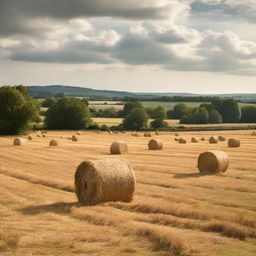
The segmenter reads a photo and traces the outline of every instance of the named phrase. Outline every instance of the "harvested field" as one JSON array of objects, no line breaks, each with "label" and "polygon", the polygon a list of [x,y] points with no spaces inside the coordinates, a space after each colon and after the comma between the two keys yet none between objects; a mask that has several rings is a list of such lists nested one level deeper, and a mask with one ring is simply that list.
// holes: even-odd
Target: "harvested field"
[{"label": "harvested field", "polygon": [[[174,141],[174,133],[161,132],[160,137],[152,133],[153,138],[160,138],[164,145],[163,150],[155,151],[148,150],[148,138],[143,136],[135,137],[128,133],[115,134],[88,132],[79,135],[79,140],[75,143],[66,138],[76,132],[47,132],[47,138],[37,137],[35,133],[30,133],[34,140],[26,142],[22,147],[13,147],[13,137],[0,137],[0,256],[46,255],[77,256],[88,255],[127,256],[131,255],[152,256],[192,255],[197,256],[232,256],[236,255],[255,256],[256,250],[256,137],[251,136],[252,131],[222,131],[220,132],[180,132],[180,137],[187,139],[187,144],[180,144]],[[109,202],[93,206],[82,206],[78,204],[74,189],[74,176],[77,166],[84,160],[113,159],[122,157],[129,160],[135,172],[137,182],[133,201],[129,203],[119,202]],[[225,176],[209,175],[202,175],[197,168],[197,159],[199,154],[208,150],[221,150],[229,155],[230,163],[228,171]],[[224,135],[227,140],[232,137],[240,139],[242,145],[238,148],[229,148],[227,143],[209,144],[208,139],[212,136],[217,136]],[[121,156],[109,154],[109,146],[114,140],[127,142],[129,153]],[[49,142],[52,138],[59,141],[59,147],[49,147]],[[196,143],[190,142],[192,137],[203,138],[207,140]]]}]

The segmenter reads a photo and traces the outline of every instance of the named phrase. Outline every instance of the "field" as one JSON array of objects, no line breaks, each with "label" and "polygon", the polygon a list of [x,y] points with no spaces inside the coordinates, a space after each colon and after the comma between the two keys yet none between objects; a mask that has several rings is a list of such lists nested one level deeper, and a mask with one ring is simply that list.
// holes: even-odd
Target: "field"
[{"label": "field", "polygon": [[[256,254],[256,204],[256,157],[256,137],[251,136],[249,131],[205,132],[184,133],[181,135],[188,139],[194,136],[210,138],[208,136],[223,134],[227,137],[239,137],[242,143],[240,148],[228,148],[225,142],[213,145],[206,141],[195,144],[189,143],[185,145],[175,143],[173,133],[163,133],[158,136],[164,143],[164,151],[148,151],[147,146],[148,138],[140,137],[132,137],[130,133],[110,135],[103,133],[98,134],[91,132],[80,135],[78,143],[66,139],[73,134],[69,132],[49,132],[46,138],[33,136],[33,140],[20,147],[12,146],[13,137],[1,137],[0,144],[1,165],[0,170],[0,256],[15,255],[91,255],[126,256],[130,255],[155,256],[185,255],[206,256],[252,256]],[[121,156],[130,160],[136,174],[137,182],[134,200],[130,203],[111,202],[93,206],[80,206],[74,194],[73,181],[75,169],[82,161],[90,159],[120,158],[109,154],[109,146],[113,140],[125,140],[129,147],[129,154]],[[199,175],[196,165],[198,154],[209,149],[225,150],[230,155],[230,167],[226,176]],[[48,147],[50,138],[58,138],[59,147]]]},{"label": "field", "polygon": [[[116,108],[118,110],[122,110],[124,105],[124,102],[112,101],[89,101],[90,107],[92,107],[98,110],[100,109],[104,109],[112,107]],[[147,101],[143,101],[141,102],[144,107],[148,107],[155,108],[158,106],[162,106],[166,111],[172,109],[173,109],[176,104],[179,104],[179,102],[159,102]],[[199,106],[204,102],[181,102],[185,104],[190,108],[194,108]],[[239,107],[241,108],[245,106],[251,105],[255,105],[256,104],[239,103]]]}]

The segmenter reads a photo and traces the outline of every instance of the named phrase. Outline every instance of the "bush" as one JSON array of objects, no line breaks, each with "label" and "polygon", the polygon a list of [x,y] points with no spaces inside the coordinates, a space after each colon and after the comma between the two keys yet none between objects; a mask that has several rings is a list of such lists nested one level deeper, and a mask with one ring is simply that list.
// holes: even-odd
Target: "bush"
[{"label": "bush", "polygon": [[132,102],[129,102],[125,103],[124,107],[122,111],[121,110],[119,114],[121,117],[125,117],[124,118],[128,116],[134,109],[139,108],[143,108],[142,104],[136,101]]},{"label": "bush", "polygon": [[0,88],[0,134],[20,134],[25,132],[31,129],[31,125],[33,121],[38,121],[39,111],[39,106],[37,102],[29,96],[26,87],[22,86],[4,86]]},{"label": "bush", "polygon": [[88,129],[95,130],[100,130],[100,128],[99,124],[95,123],[93,123],[89,125]]},{"label": "bush", "polygon": [[154,120],[150,123],[150,126],[155,129],[162,128],[166,128],[168,127],[168,123],[166,122],[162,119],[156,119]]},{"label": "bush", "polygon": [[157,106],[159,107],[155,108],[155,110],[154,110],[152,118],[156,119],[160,119],[162,120],[167,118],[166,112],[164,108],[161,106]]},{"label": "bush", "polygon": [[72,129],[74,130],[79,129],[83,129],[88,128],[88,127],[91,123],[91,117],[90,112],[87,106],[79,100],[77,99],[65,98],[63,98],[59,100],[54,104],[47,110],[46,115],[45,123],[47,128],[52,129]]},{"label": "bush", "polygon": [[248,107],[243,107],[241,111],[241,122],[248,123],[256,123],[256,107],[254,106],[246,106]]},{"label": "bush", "polygon": [[140,108],[135,108],[123,121],[123,125],[125,129],[132,130],[139,130],[145,127],[147,127],[148,120],[148,116],[144,108],[138,107]]},{"label": "bush", "polygon": [[100,128],[101,131],[108,131],[109,129],[109,127],[107,125],[103,124]]},{"label": "bush", "polygon": [[220,113],[216,110],[211,110],[209,113],[209,123],[212,124],[218,124],[223,123],[223,119]]},{"label": "bush", "polygon": [[51,106],[57,101],[56,98],[52,97],[48,97],[50,98],[46,98],[42,103],[41,106],[44,107],[49,108]]},{"label": "bush", "polygon": [[175,110],[171,109],[167,111],[167,118],[170,119],[174,119],[174,111]]},{"label": "bush", "polygon": [[200,108],[195,108],[190,112],[182,116],[181,120],[180,118],[180,123],[183,124],[207,124],[209,120],[209,114],[207,110],[203,107],[198,107]]}]

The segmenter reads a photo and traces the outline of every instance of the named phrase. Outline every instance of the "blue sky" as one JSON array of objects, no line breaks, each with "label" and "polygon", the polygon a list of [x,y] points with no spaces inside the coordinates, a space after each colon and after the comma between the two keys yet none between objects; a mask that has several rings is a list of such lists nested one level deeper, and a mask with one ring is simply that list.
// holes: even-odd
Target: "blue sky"
[{"label": "blue sky", "polygon": [[237,92],[256,92],[256,32],[256,0],[132,0],[128,1],[102,0],[0,0],[0,70],[1,84],[13,84],[40,85],[54,84],[75,85],[100,89],[107,89],[133,91],[216,93]]}]

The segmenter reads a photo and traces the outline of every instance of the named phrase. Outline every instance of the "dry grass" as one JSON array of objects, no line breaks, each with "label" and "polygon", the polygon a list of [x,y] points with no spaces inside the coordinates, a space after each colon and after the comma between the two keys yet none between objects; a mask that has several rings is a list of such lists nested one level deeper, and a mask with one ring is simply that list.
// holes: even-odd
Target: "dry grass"
[{"label": "dry grass", "polygon": [[4,228],[6,229],[0,229],[0,252],[3,251],[15,250],[18,245],[20,238],[20,234],[17,233],[10,230],[11,229]]},{"label": "dry grass", "polygon": [[[152,133],[152,138],[161,138],[164,144],[164,149],[159,151],[148,151],[148,138],[142,137],[143,133],[138,133],[140,137],[119,133],[111,136],[107,133],[83,132],[76,143],[66,139],[71,134],[77,134],[73,132],[47,132],[47,140],[32,133],[33,140],[28,142],[21,147],[12,147],[13,137],[1,137],[0,144],[0,229],[5,231],[5,238],[0,240],[1,256],[40,255],[57,255],[61,256],[78,255],[90,255],[127,256],[132,255],[155,256],[184,255],[202,256],[206,255],[217,256],[229,256],[234,255],[255,256],[256,210],[255,206],[256,180],[256,161],[255,157],[256,145],[256,137],[251,136],[251,131],[199,132],[180,132],[180,137],[187,139],[187,144],[182,145],[174,141],[174,133],[162,132],[160,137]],[[121,156],[131,163],[136,175],[137,183],[133,201],[129,203],[113,202],[104,203],[96,206],[82,206],[78,204],[74,191],[74,176],[76,168],[83,161],[109,158],[114,159],[121,157],[109,154],[109,146],[114,140],[125,141],[129,147],[129,153]],[[204,175],[200,174],[197,167],[197,159],[199,154],[208,150],[222,150],[230,156],[230,166],[226,176]],[[241,139],[241,148],[229,148],[227,143],[209,144],[208,139],[212,136],[217,136],[222,135],[228,139],[233,137]],[[49,147],[49,141],[58,137],[59,147]],[[193,137],[206,139],[195,144],[189,140]],[[23,235],[12,236],[7,233]]]}]

